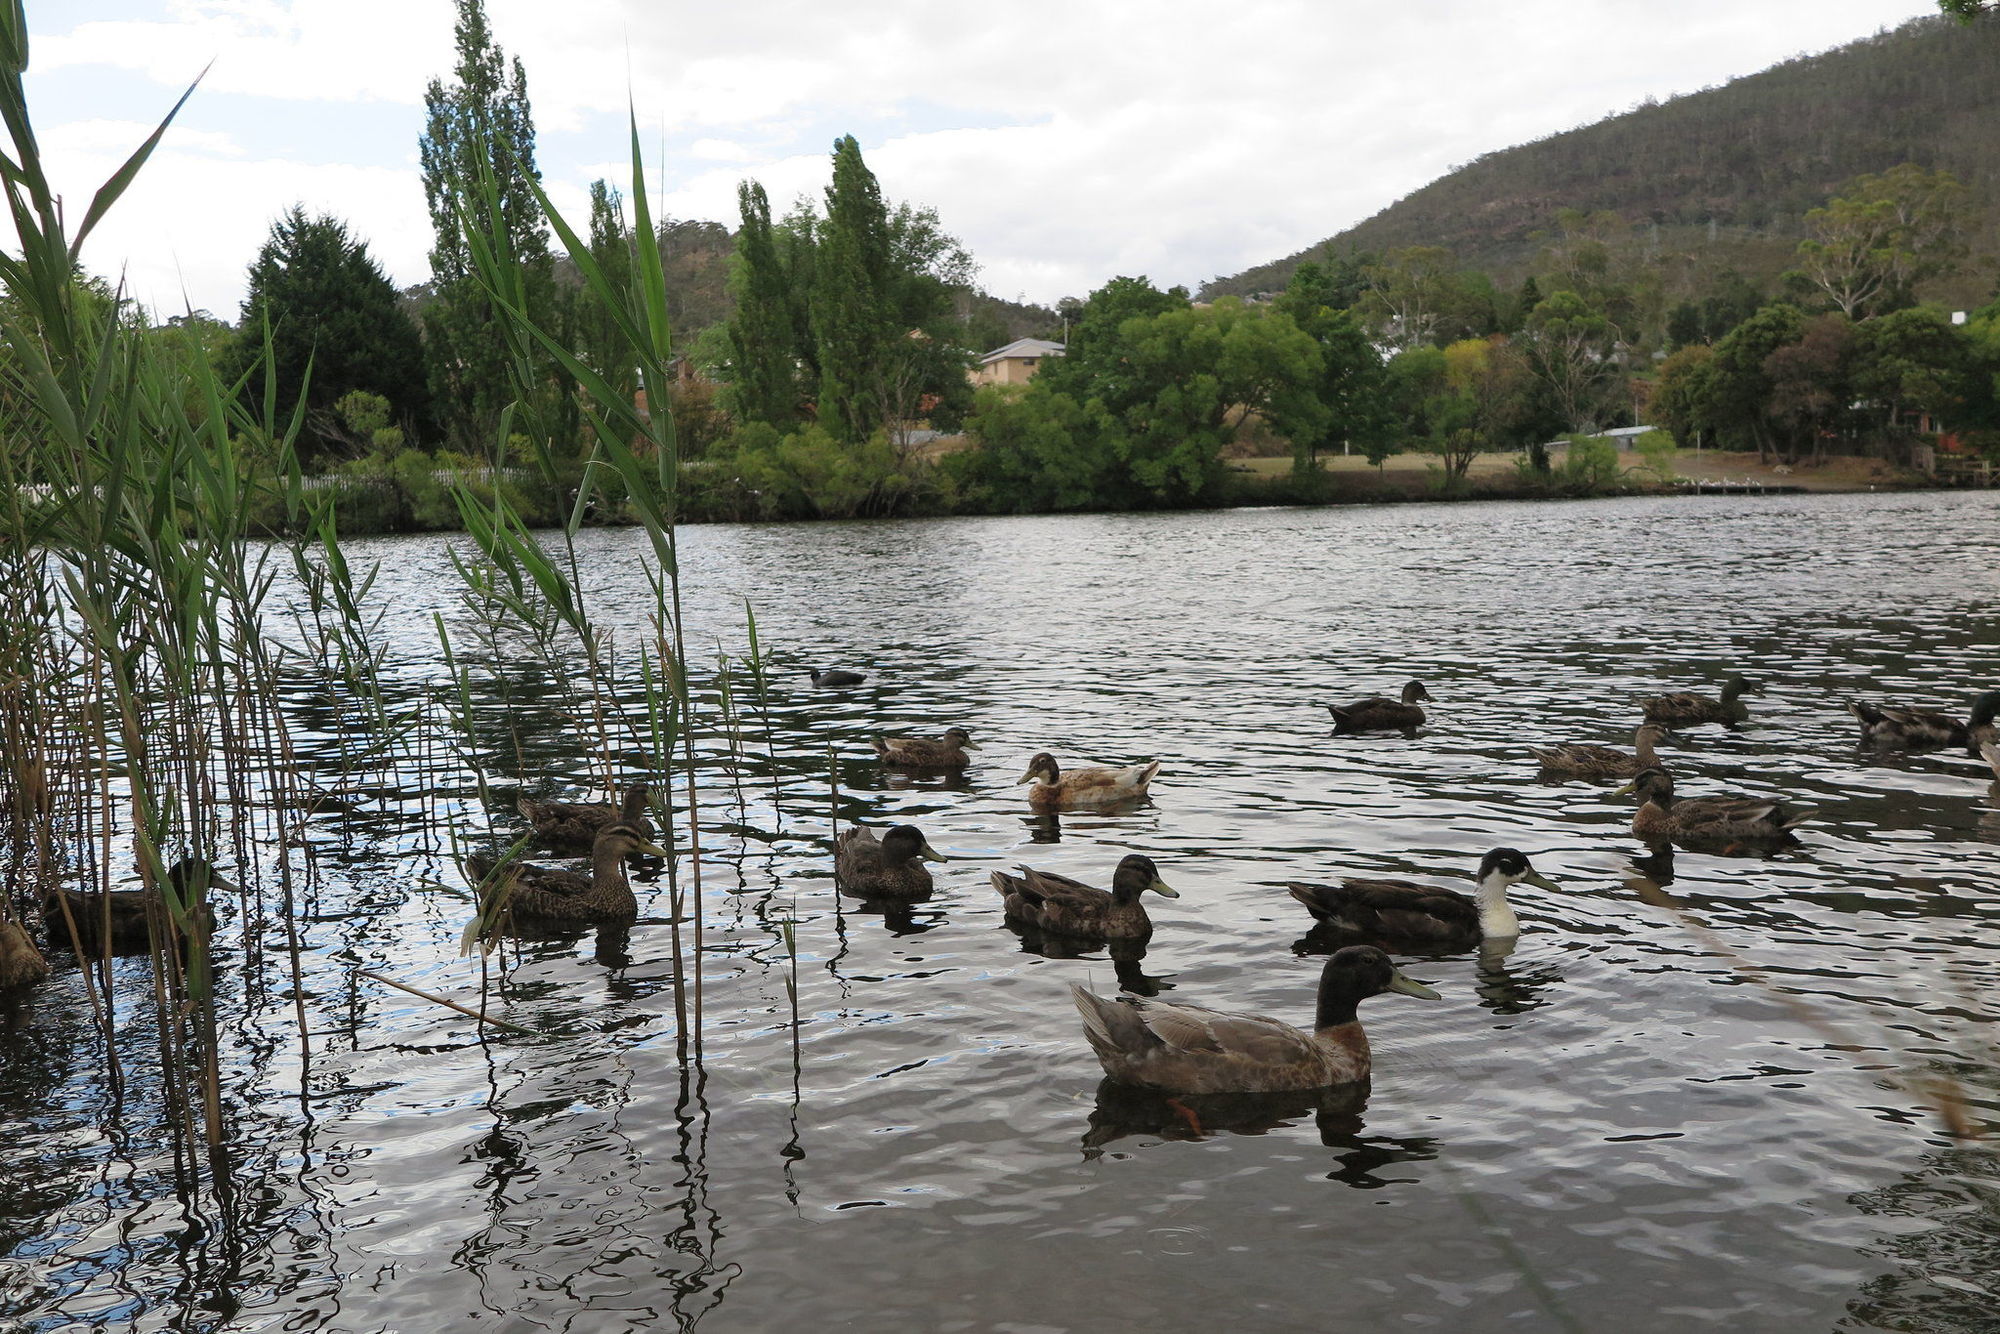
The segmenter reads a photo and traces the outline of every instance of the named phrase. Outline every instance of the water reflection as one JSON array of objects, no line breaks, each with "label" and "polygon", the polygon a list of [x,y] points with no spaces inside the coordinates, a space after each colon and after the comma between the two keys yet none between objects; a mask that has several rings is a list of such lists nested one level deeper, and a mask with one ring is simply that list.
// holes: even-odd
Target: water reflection
[{"label": "water reflection", "polygon": [[1219,1134],[1260,1135],[1313,1119],[1322,1127],[1322,1141],[1335,1145],[1358,1129],[1369,1095],[1368,1080],[1329,1089],[1280,1093],[1167,1094],[1126,1084],[1106,1077],[1098,1084],[1087,1128],[1081,1141],[1086,1160],[1100,1155],[1105,1146],[1125,1137],[1145,1136],[1167,1141],[1200,1141]]}]

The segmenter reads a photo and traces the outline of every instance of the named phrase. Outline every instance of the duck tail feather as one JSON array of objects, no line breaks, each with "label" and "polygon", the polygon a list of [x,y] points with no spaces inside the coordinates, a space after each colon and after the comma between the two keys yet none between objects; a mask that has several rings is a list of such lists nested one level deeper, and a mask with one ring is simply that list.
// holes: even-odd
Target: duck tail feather
[{"label": "duck tail feather", "polygon": [[1071,989],[1072,998],[1082,1019],[1087,1040],[1100,1055],[1120,1056],[1148,1046],[1158,1045],[1159,1040],[1146,1026],[1132,1007],[1097,996],[1081,985],[1072,983]]}]

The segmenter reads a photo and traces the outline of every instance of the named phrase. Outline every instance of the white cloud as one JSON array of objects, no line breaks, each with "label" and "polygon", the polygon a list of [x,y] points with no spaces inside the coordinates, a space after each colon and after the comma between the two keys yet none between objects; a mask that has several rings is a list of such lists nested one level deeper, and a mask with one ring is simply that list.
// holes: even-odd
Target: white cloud
[{"label": "white cloud", "polygon": [[[918,0],[746,0],[734,6],[659,5],[656,0],[487,0],[497,40],[526,63],[550,188],[582,217],[582,188],[597,173],[621,182],[628,98],[646,137],[669,144],[672,187],[659,212],[734,221],[737,181],[761,178],[778,209],[824,185],[827,140],[854,128],[890,196],[932,204],[979,259],[992,290],[1044,300],[1087,291],[1121,271],[1192,284],[1294,251],[1371,214],[1454,164],[1664,95],[1712,84],[1934,10],[1928,0],[1694,0],[1668,7],[1613,0],[1442,0],[1425,6],[1244,0],[1223,11],[1194,0],[1161,0],[1140,10],[1111,0],[1079,0],[1022,21],[1010,11],[941,13]],[[233,308],[242,272],[272,213],[309,194],[353,222],[401,281],[420,276],[429,233],[414,169],[414,118],[398,122],[396,143],[344,137],[338,102],[420,103],[424,83],[452,62],[449,0],[162,0],[152,20],[92,23],[36,37],[36,68],[87,79],[136,72],[175,92],[212,55],[209,89],[263,99],[271,123],[298,121],[297,140],[321,165],[226,157],[229,136],[170,140],[166,159],[204,189],[148,187],[148,223],[105,235],[99,254],[129,236],[136,272],[167,270],[156,248],[170,238],[204,305]]]}]

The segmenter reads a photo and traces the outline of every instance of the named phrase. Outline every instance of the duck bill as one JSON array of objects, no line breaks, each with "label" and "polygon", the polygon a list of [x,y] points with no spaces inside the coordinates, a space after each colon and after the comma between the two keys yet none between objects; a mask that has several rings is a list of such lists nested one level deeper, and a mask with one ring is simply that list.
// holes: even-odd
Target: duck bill
[{"label": "duck bill", "polygon": [[1613,792],[1613,795],[1630,795],[1636,792],[1636,782],[1629,782]]},{"label": "duck bill", "polygon": [[1392,979],[1388,985],[1387,990],[1419,998],[1436,1000],[1442,998],[1435,990],[1408,977],[1399,970],[1393,972]]},{"label": "duck bill", "polygon": [[1014,785],[1026,784],[1034,781],[1037,776],[1036,772],[1031,771],[1014,780]]},{"label": "duck bill", "polygon": [[968,739],[960,743],[961,749],[971,750],[980,748],[976,742]]},{"label": "duck bill", "polygon": [[947,862],[949,858],[939,853],[926,840],[922,845],[919,855],[924,860],[941,863]]},{"label": "duck bill", "polygon": [[635,850],[643,854],[664,859],[670,858],[671,854],[665,849],[649,841],[635,843]]},{"label": "duck bill", "polygon": [[1180,893],[1162,880],[1156,877],[1148,887],[1151,891],[1168,898],[1178,898]]},{"label": "duck bill", "polygon": [[1560,888],[1557,884],[1538,872],[1530,871],[1523,878],[1525,882],[1546,890],[1560,892]]}]

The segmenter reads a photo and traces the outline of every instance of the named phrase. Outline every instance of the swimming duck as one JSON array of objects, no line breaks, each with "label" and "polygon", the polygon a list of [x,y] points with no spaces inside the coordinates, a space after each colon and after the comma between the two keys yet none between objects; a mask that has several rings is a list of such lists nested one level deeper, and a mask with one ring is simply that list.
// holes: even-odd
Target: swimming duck
[{"label": "swimming duck", "polygon": [[1559,887],[1533,869],[1526,855],[1512,848],[1495,848],[1484,855],[1477,875],[1477,900],[1457,891],[1400,880],[1349,878],[1335,886],[1288,883],[1286,889],[1318,919],[1342,933],[1375,942],[1433,949],[1465,949],[1485,938],[1515,937],[1521,927],[1506,898],[1506,890],[1521,880],[1555,892]]},{"label": "swimming duck", "polygon": [[1764,694],[1764,683],[1733,675],[1722,686],[1719,701],[1697,693],[1685,692],[1646,698],[1640,701],[1647,722],[1673,727],[1719,723],[1732,726],[1748,719],[1748,708],[1738,698],[1744,694]]},{"label": "swimming duck", "polygon": [[40,981],[49,973],[48,964],[21,920],[0,917],[0,993],[28,986]]},{"label": "swimming duck", "polygon": [[[157,888],[100,892],[57,887],[44,894],[42,912],[49,944],[88,956],[146,954],[151,949],[147,919],[150,908],[165,918],[170,916],[164,897]],[[183,858],[168,869],[166,877],[183,906],[198,904],[204,930],[212,933],[215,919],[206,899],[212,890],[234,891],[237,887],[221,876],[204,858]]]},{"label": "swimming duck", "polygon": [[1379,696],[1363,699],[1346,706],[1328,706],[1334,719],[1336,735],[1377,730],[1413,730],[1426,722],[1426,714],[1416,701],[1433,699],[1420,681],[1411,680],[1402,688],[1400,702]]},{"label": "swimming duck", "polygon": [[832,669],[821,671],[809,668],[807,674],[815,686],[823,688],[853,686],[865,683],[866,675],[844,669]]},{"label": "swimming duck", "polygon": [[1963,746],[1977,758],[1980,740],[1992,738],[1996,714],[2000,714],[2000,691],[1989,691],[1975,698],[1968,721],[1962,722],[1946,714],[1850,701],[1846,708],[1862,725],[1861,744],[1886,748],[1909,749]]},{"label": "swimming duck", "polygon": [[977,749],[967,730],[961,727],[951,727],[939,738],[897,737],[878,737],[873,739],[873,746],[883,764],[917,768],[962,769],[969,765],[966,749]]},{"label": "swimming duck", "polygon": [[930,895],[934,880],[922,861],[945,861],[916,826],[904,824],[889,828],[879,842],[871,830],[856,825],[840,834],[836,842],[836,880],[843,891],[859,897],[874,899],[919,899]]},{"label": "swimming duck", "polygon": [[1630,778],[1643,769],[1660,766],[1654,746],[1668,735],[1667,728],[1649,722],[1638,728],[1634,735],[1635,753],[1597,744],[1573,743],[1529,748],[1545,773],[1573,778]]},{"label": "swimming duck", "polygon": [[1701,797],[1676,800],[1670,773],[1657,767],[1642,771],[1618,793],[1638,795],[1640,803],[1631,824],[1633,834],[1649,843],[1683,842],[1724,843],[1791,842],[1791,830],[1816,814],[1816,808],[1788,805],[1773,799],[1724,796]]},{"label": "swimming duck", "polygon": [[642,782],[628,786],[621,808],[605,803],[580,803],[522,798],[517,803],[518,812],[533,826],[536,836],[545,843],[567,847],[594,848],[598,832],[615,821],[637,830],[645,838],[654,838],[655,830],[645,813],[649,795],[648,786]]},{"label": "swimming duck", "polygon": [[1155,761],[1124,767],[1086,767],[1065,772],[1060,770],[1053,756],[1044,751],[1031,758],[1025,773],[1015,782],[1032,784],[1027,795],[1032,806],[1044,809],[1062,809],[1110,804],[1146,796],[1148,786],[1161,767],[1161,762]]},{"label": "swimming duck", "polygon": [[518,921],[557,926],[584,926],[603,923],[631,922],[638,916],[638,904],[626,874],[625,859],[636,852],[664,858],[669,854],[635,826],[620,821],[603,826],[594,839],[591,871],[587,873],[517,861],[502,864],[498,859],[478,853],[465,858],[465,872],[479,889],[482,914],[502,908]]},{"label": "swimming duck", "polygon": [[1054,934],[1105,939],[1142,939],[1150,935],[1152,926],[1141,897],[1148,889],[1171,899],[1179,895],[1159,877],[1154,861],[1146,856],[1130,853],[1115,868],[1110,892],[1055,873],[1022,866],[1018,877],[999,871],[990,872],[991,883],[1003,899],[1003,914],[1010,920]]},{"label": "swimming duck", "polygon": [[1085,1034],[1107,1075],[1120,1082],[1178,1093],[1277,1092],[1321,1088],[1365,1079],[1371,1071],[1371,1049],[1356,1015],[1359,1001],[1389,991],[1436,1000],[1437,992],[1402,975],[1381,950],[1366,945],[1345,947],[1331,955],[1320,976],[1314,1027],[1311,1033],[1263,1016],[1230,1013],[1151,999],[1108,1000],[1072,984],[1071,995],[1082,1017]]}]

